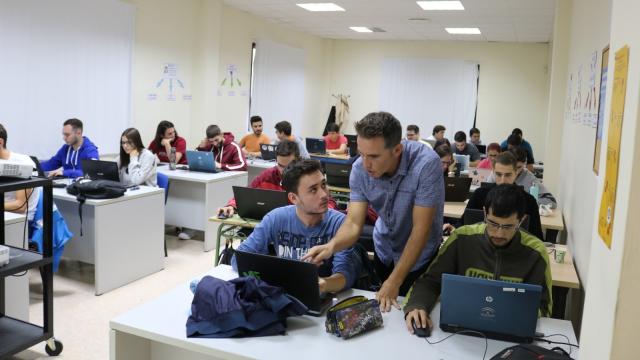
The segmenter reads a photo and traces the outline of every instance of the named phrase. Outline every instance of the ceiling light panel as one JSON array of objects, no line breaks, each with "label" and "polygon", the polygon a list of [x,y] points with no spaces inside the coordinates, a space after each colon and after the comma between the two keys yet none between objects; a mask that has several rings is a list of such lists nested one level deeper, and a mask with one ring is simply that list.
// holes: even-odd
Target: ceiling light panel
[{"label": "ceiling light panel", "polygon": [[457,10],[464,10],[464,7],[460,1],[418,1],[416,2],[423,10],[432,11]]},{"label": "ceiling light panel", "polygon": [[334,3],[298,3],[300,4],[296,4],[296,5],[305,9],[306,10],[314,12],[320,12],[345,11],[345,9],[341,7]]}]

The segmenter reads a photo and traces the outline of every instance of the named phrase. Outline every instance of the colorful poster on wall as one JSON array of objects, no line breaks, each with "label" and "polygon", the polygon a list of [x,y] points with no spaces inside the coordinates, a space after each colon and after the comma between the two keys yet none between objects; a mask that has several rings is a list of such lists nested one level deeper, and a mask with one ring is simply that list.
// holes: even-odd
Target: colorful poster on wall
[{"label": "colorful poster on wall", "polygon": [[609,45],[603,49],[602,53],[599,96],[598,105],[598,114],[596,128],[596,137],[594,150],[593,171],[597,176],[599,173],[599,168],[601,148],[603,128],[605,102],[606,94],[606,89],[608,69]]},{"label": "colorful poster on wall", "polygon": [[600,207],[598,229],[599,234],[607,246],[611,249],[612,234],[615,212],[615,201],[617,189],[617,185],[620,151],[621,137],[627,82],[628,70],[629,50],[629,46],[624,46],[615,53],[615,63],[610,116],[609,121],[608,134],[606,158],[605,180]]}]

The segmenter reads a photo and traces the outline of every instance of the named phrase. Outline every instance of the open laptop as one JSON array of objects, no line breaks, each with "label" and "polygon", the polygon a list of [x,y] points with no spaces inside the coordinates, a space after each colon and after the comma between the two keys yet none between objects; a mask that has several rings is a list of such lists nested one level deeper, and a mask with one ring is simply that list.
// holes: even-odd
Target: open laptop
[{"label": "open laptop", "polygon": [[448,274],[442,274],[442,281],[440,320],[440,326],[442,330],[453,333],[464,330],[471,330],[481,332],[489,338],[520,343],[531,343],[535,335],[538,311],[541,297],[542,287],[537,285],[499,281]]},{"label": "open laptop", "polygon": [[81,162],[83,173],[85,176],[92,180],[108,180],[118,182],[120,181],[117,163],[113,161],[108,161],[88,159],[82,159]]},{"label": "open laptop", "polygon": [[217,172],[213,155],[213,153],[208,151],[196,151],[188,150],[186,152],[187,162],[189,166],[189,171],[201,172],[210,173],[215,173]]},{"label": "open laptop", "polygon": [[276,145],[270,144],[260,144],[260,148],[261,156],[263,160],[276,160]]},{"label": "open laptop", "polygon": [[445,202],[464,202],[469,196],[469,190],[472,182],[472,178],[468,177],[445,177]]},{"label": "open laptop", "polygon": [[318,267],[312,263],[295,260],[268,255],[239,251],[235,252],[239,276],[254,276],[262,280],[271,285],[281,287],[290,295],[296,298],[308,307],[308,315],[319,316],[331,305],[332,294],[320,294],[318,282]]},{"label": "open laptop", "polygon": [[462,164],[460,166],[460,170],[463,171],[468,169],[469,167],[469,155],[453,154],[456,163]]},{"label": "open laptop", "polygon": [[306,147],[309,154],[318,154],[322,155],[326,154],[326,147],[324,139],[316,138],[306,138]]},{"label": "open laptop", "polygon": [[429,139],[425,139],[426,142],[430,144],[432,148],[434,148],[436,143],[436,140]]},{"label": "open laptop", "polygon": [[283,191],[259,189],[237,186],[232,187],[237,208],[237,212],[239,216],[246,219],[261,220],[267,213],[276,208],[289,205],[287,193]]},{"label": "open laptop", "polygon": [[477,168],[469,172],[469,177],[473,178],[472,185],[481,186],[482,182],[486,182],[487,177],[488,179],[492,172],[492,170],[490,169],[481,169]]},{"label": "open laptop", "polygon": [[343,135],[347,138],[348,143],[349,155],[350,157],[354,157],[358,155],[357,139],[357,135],[348,135],[347,134]]},{"label": "open laptop", "polygon": [[324,163],[327,180],[327,183],[332,186],[345,188],[349,188],[349,181],[350,173],[352,168],[352,164],[344,164]]},{"label": "open laptop", "polygon": [[486,152],[487,146],[485,145],[475,145],[478,150],[481,154],[486,154]]}]

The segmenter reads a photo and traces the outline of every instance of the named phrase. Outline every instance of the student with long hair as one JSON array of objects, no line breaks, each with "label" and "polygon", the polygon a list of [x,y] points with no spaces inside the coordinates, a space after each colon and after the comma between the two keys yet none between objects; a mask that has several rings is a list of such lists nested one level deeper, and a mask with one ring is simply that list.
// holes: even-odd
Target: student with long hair
[{"label": "student with long hair", "polygon": [[140,134],[138,130],[134,128],[128,128],[122,133],[120,141],[120,154],[117,161],[121,183],[127,186],[138,185],[157,186],[157,169],[156,165],[157,161],[153,153],[145,148],[142,142]]},{"label": "student with long hair", "polygon": [[178,135],[176,130],[174,124],[169,121],[163,120],[158,124],[155,137],[148,147],[151,152],[156,155],[160,162],[170,162],[169,155],[172,147],[176,147],[176,164],[187,164],[186,153],[186,140]]}]

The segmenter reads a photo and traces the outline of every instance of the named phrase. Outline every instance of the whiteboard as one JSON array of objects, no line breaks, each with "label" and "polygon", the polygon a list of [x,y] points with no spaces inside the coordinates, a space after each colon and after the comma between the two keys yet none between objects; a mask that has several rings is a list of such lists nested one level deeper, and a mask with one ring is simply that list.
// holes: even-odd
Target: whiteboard
[{"label": "whiteboard", "polygon": [[98,147],[101,154],[119,152],[120,133],[131,123],[131,70],[135,9],[130,5],[117,0],[61,0],[51,1],[29,0],[0,0],[0,68],[2,72],[2,81],[0,85],[0,121],[8,130],[7,149],[44,158],[52,156],[63,143],[62,134],[62,123],[69,118],[78,118],[84,122],[84,132]]}]

